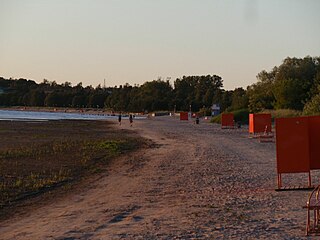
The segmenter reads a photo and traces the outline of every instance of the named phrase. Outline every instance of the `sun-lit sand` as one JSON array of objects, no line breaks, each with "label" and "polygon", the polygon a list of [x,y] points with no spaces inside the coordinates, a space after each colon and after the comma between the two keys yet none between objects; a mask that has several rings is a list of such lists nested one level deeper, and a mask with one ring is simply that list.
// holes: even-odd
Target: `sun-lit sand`
[{"label": "sun-lit sand", "polygon": [[[276,151],[274,143],[260,143],[255,139],[248,138],[248,128],[222,130],[218,124],[210,124],[201,119],[199,126],[191,122],[180,122],[177,118],[159,117],[135,122],[131,129],[127,121],[116,128],[135,130],[144,137],[154,141],[152,148],[141,150],[123,157],[111,164],[108,171],[92,178],[83,189],[79,188],[73,193],[38,207],[24,215],[14,217],[0,224],[1,239],[300,239],[304,237],[306,210],[302,208],[306,202],[309,191],[296,191],[276,192]],[[307,181],[306,176],[283,176],[284,183],[291,184]],[[314,182],[319,179],[314,177]]]}]

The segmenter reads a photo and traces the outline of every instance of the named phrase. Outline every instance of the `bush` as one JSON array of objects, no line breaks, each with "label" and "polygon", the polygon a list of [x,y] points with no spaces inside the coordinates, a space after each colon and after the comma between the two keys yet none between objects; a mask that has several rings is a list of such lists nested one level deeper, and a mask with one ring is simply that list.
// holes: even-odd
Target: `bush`
[{"label": "bush", "polygon": [[212,123],[221,123],[221,114],[218,115],[213,117],[212,118],[210,121]]},{"label": "bush", "polygon": [[[241,122],[241,124],[248,124],[249,120],[249,113],[248,109],[239,109],[241,110],[237,110],[232,112],[230,112],[234,114],[234,121],[237,122]],[[213,123],[221,123],[221,114],[218,115],[212,118],[210,122]]]},{"label": "bush", "polygon": [[316,94],[311,100],[305,104],[303,111],[303,115],[319,115],[320,113],[320,94]]},{"label": "bush", "polygon": [[272,119],[279,118],[293,117],[297,117],[302,115],[302,112],[297,110],[287,109],[280,109],[276,110],[265,110],[260,113],[270,113],[272,118]]},{"label": "bush", "polygon": [[239,109],[241,110],[237,110],[233,112],[234,116],[235,123],[236,122],[241,122],[241,124],[248,124],[249,120],[249,110],[247,109]]}]

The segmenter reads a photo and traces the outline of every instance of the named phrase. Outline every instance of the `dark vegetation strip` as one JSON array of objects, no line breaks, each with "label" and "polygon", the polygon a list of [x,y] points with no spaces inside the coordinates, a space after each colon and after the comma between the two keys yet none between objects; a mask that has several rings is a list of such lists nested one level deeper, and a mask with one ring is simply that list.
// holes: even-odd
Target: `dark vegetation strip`
[{"label": "dark vegetation strip", "polygon": [[103,88],[99,85],[95,89],[91,86],[83,87],[82,82],[72,87],[70,82],[59,84],[54,81],[49,81],[45,79],[39,84],[32,80],[22,79],[5,79],[0,76],[0,107],[20,106],[39,107],[50,107],[87,108],[102,109],[107,111],[138,112],[171,111],[190,111],[203,115],[210,116],[212,104],[219,104],[221,112],[237,111],[245,108],[252,113],[268,110],[281,110],[286,109],[298,111],[305,115],[320,115],[320,56],[307,56],[303,58],[289,57],[285,58],[279,66],[275,66],[270,70],[261,70],[256,77],[258,81],[245,88],[240,87],[233,90],[223,90],[223,76],[216,75],[184,76],[177,78],[171,82],[161,78],[138,85],[132,86],[128,84],[113,87]]},{"label": "dark vegetation strip", "polygon": [[86,176],[104,171],[110,161],[120,155],[137,149],[145,145],[145,141],[133,132],[113,129],[110,123],[103,121],[68,121],[33,122],[20,122],[0,121],[0,211],[15,204],[17,202],[32,196],[35,196],[71,182],[75,182]]}]

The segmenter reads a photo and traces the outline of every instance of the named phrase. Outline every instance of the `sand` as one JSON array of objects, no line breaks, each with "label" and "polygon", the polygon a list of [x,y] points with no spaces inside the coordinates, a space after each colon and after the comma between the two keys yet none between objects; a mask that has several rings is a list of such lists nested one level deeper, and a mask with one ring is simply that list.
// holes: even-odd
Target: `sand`
[{"label": "sand", "polygon": [[[260,143],[255,139],[248,138],[247,128],[222,130],[219,125],[206,123],[202,119],[199,125],[188,122],[181,122],[176,118],[158,117],[134,122],[132,129],[125,120],[121,126],[115,125],[115,127],[135,130],[144,137],[154,141],[154,146],[150,149],[144,149],[114,161],[106,172],[89,180],[83,188],[78,188],[72,193],[48,203],[35,207],[24,214],[15,216],[0,223],[0,239],[162,239],[305,239],[306,210],[301,207],[305,205],[310,191],[294,191],[276,192],[276,152],[275,143]],[[307,183],[307,176],[294,175],[296,177],[283,177],[284,184],[292,184]],[[313,182],[317,182],[319,177],[314,175]]]}]

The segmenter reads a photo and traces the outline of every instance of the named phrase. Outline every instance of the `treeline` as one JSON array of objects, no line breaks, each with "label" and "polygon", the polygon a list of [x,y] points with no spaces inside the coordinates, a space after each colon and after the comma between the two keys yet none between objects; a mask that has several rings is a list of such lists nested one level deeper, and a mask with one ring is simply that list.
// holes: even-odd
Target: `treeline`
[{"label": "treeline", "polygon": [[195,112],[201,111],[209,114],[212,104],[220,104],[222,111],[231,111],[241,109],[247,109],[251,112],[257,112],[267,109],[292,109],[302,111],[306,114],[313,114],[320,113],[320,57],[312,57],[308,56],[302,59],[298,58],[286,58],[280,66],[276,66],[270,72],[263,70],[257,76],[258,82],[246,88],[248,89],[239,88],[229,91],[223,90],[223,81],[221,77],[216,75],[196,76],[185,76],[176,79],[172,85],[167,80],[159,79],[147,82],[140,86],[126,84],[122,86],[104,88],[99,85],[95,89],[91,86],[83,87],[82,82],[72,87],[70,82],[59,84],[45,80],[39,84],[32,80],[20,79],[8,79],[0,78],[0,106],[35,106],[89,108],[105,108],[115,111],[140,112],[147,112],[164,110],[171,111],[186,111],[191,110]]},{"label": "treeline", "polygon": [[[91,86],[83,87],[82,82],[72,87],[70,82],[66,82],[62,84],[58,84],[54,81],[45,80],[39,84],[32,80],[20,79],[8,79],[0,78],[0,102],[0,106],[37,106],[60,107],[71,107],[82,108],[86,107],[95,108],[106,108],[115,111],[140,112],[146,112],[164,110],[175,111],[186,111],[190,109],[193,111],[204,111],[209,110],[213,103],[219,103],[224,110],[234,103],[239,106],[239,99],[246,94],[244,89],[237,89],[234,91],[226,91],[222,89],[223,85],[223,81],[221,77],[216,75],[208,75],[206,76],[184,76],[175,80],[173,86],[167,81],[160,79],[147,82],[140,86],[132,86],[128,84],[117,87],[102,88],[100,85],[95,88]],[[244,102],[242,108],[248,104]]]}]

